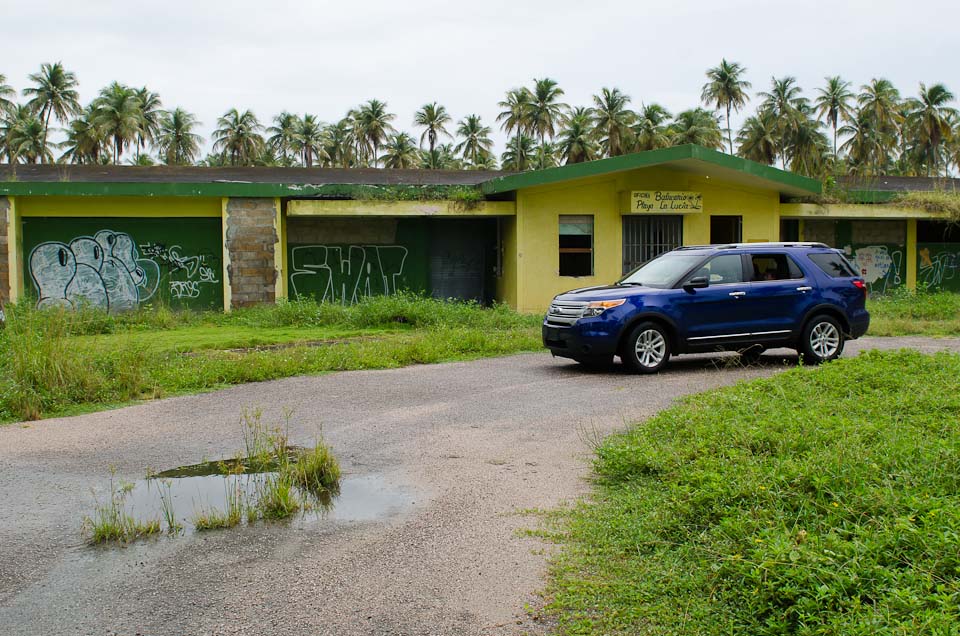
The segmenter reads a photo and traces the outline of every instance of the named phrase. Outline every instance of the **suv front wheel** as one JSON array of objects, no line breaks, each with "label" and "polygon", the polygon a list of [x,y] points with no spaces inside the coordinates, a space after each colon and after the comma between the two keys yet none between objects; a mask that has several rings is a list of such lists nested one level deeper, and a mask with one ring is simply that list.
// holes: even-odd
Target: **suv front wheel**
[{"label": "suv front wheel", "polygon": [[841,355],[844,345],[844,337],[842,329],[835,319],[826,315],[819,315],[812,318],[807,324],[802,333],[799,351],[805,364],[820,364],[837,358]]},{"label": "suv front wheel", "polygon": [[621,353],[621,360],[634,371],[642,373],[655,373],[664,367],[670,358],[670,342],[669,335],[661,325],[653,322],[642,322],[633,329],[624,343]]}]

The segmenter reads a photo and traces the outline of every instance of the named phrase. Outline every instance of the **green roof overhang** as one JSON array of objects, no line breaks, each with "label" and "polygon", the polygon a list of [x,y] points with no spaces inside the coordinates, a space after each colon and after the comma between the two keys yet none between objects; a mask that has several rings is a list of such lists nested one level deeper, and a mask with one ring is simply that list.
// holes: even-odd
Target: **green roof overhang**
[{"label": "green roof overhang", "polygon": [[522,173],[496,178],[481,184],[482,193],[489,195],[514,191],[522,189],[650,167],[660,166],[763,189],[774,190],[786,196],[805,196],[822,193],[822,184],[817,180],[712,150],[698,145],[689,144],[547,169]]}]

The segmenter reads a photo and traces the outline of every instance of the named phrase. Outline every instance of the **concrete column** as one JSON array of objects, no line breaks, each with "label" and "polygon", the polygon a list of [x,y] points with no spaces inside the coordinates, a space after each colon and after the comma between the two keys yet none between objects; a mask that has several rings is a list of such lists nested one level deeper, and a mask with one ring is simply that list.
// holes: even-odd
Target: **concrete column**
[{"label": "concrete column", "polygon": [[918,263],[917,244],[917,219],[911,218],[906,221],[907,225],[906,234],[906,251],[904,267],[906,272],[906,287],[911,290],[915,290],[917,286]]},{"label": "concrete column", "polygon": [[9,225],[12,221],[10,213],[10,200],[6,197],[0,197],[0,307],[11,300],[12,296],[10,280],[10,266],[13,259],[11,258],[10,251],[15,248],[10,244],[9,237]]},{"label": "concrete column", "polygon": [[274,198],[231,198],[226,200],[224,210],[225,261],[229,286],[225,291],[229,293],[229,308],[245,307],[263,303],[274,303],[277,297],[278,281],[282,275],[277,266],[283,259],[278,257],[281,228],[277,225],[280,217],[277,212],[280,203]]}]

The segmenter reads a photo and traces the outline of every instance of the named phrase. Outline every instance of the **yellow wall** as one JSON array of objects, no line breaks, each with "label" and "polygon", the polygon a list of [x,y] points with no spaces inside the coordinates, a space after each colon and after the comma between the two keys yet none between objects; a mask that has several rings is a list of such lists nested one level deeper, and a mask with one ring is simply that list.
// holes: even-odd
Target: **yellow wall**
[{"label": "yellow wall", "polygon": [[22,242],[19,207],[18,206],[19,200],[14,197],[8,197],[9,204],[7,220],[7,249],[9,285],[9,297],[12,302],[16,302],[23,293],[22,260]]},{"label": "yellow wall", "polygon": [[[665,168],[650,168],[558,185],[529,188],[517,192],[516,261],[517,298],[515,302],[505,294],[499,297],[521,311],[544,312],[554,295],[573,288],[611,283],[622,275],[622,216],[629,208],[629,193],[634,190],[691,190],[703,193],[703,208],[701,212],[684,215],[683,235],[684,245],[710,243],[710,215],[742,215],[744,242],[779,240],[779,193],[723,183],[703,176]],[[559,215],[575,215],[594,215],[594,275],[587,277],[559,277]],[[514,263],[505,258],[505,277],[511,277]]]},{"label": "yellow wall", "polygon": [[83,217],[220,217],[222,212],[220,198],[166,197],[70,197],[38,196],[36,197],[18,197],[18,205],[20,217],[52,216]]},{"label": "yellow wall", "polygon": [[498,300],[513,307],[517,307],[517,277],[518,273],[517,262],[517,217],[504,217],[499,220],[500,226],[500,240],[502,252],[502,271],[496,282],[496,296]]}]

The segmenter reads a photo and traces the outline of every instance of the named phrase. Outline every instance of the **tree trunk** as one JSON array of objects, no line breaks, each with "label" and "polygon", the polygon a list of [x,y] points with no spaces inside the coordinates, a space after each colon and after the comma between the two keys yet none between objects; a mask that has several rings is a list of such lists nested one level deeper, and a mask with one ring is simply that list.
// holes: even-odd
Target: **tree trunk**
[{"label": "tree trunk", "polygon": [[733,150],[732,141],[732,128],[730,120],[730,112],[731,108],[728,102],[726,110],[726,116],[728,137],[729,151],[732,156],[734,154]]}]

